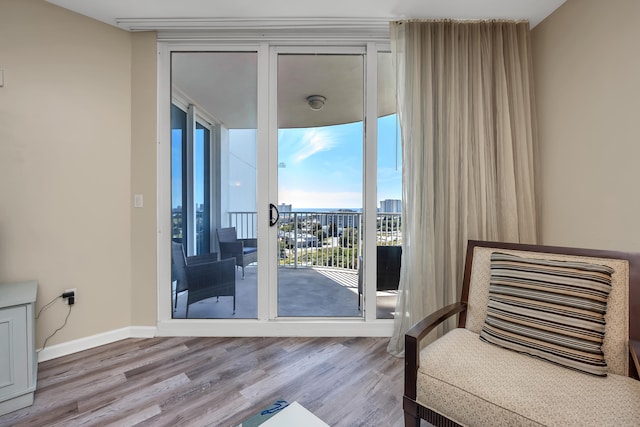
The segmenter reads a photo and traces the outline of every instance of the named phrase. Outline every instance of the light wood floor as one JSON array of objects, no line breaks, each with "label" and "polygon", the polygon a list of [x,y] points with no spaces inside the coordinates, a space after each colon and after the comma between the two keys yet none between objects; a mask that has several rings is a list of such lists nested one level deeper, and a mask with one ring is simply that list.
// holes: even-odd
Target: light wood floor
[{"label": "light wood floor", "polygon": [[130,339],[45,362],[39,365],[35,405],[0,417],[0,426],[232,426],[279,399],[297,401],[331,426],[402,426],[403,359],[394,358],[385,351],[389,339],[381,338],[172,338]]}]

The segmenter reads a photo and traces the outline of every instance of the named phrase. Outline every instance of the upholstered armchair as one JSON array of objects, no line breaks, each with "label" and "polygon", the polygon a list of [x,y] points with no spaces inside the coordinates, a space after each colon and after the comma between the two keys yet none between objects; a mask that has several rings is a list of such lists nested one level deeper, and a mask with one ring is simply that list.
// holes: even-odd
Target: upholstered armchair
[{"label": "upholstered armchair", "polygon": [[178,293],[187,292],[186,312],[185,317],[189,316],[189,306],[196,302],[213,297],[228,296],[233,297],[233,310],[235,314],[235,297],[236,293],[235,278],[235,263],[233,259],[217,260],[217,253],[213,253],[187,257],[184,252],[182,244],[172,241],[172,267],[174,279],[176,283],[176,290],[174,298],[174,312],[177,306]]},{"label": "upholstered armchair", "polygon": [[[439,310],[416,324],[405,336],[405,387],[404,396],[405,426],[414,427],[423,419],[436,426],[477,425],[575,426],[640,425],[640,389],[638,357],[640,353],[640,254],[568,248],[469,241],[460,301]],[[457,314],[459,326],[427,345],[423,343],[426,336],[446,319]]]},{"label": "upholstered armchair", "polygon": [[222,259],[231,258],[235,258],[235,265],[242,268],[242,275],[244,280],[245,274],[245,267],[252,263],[257,262],[257,239],[238,239],[237,236],[235,227],[231,227],[227,228],[220,228],[216,230]]}]

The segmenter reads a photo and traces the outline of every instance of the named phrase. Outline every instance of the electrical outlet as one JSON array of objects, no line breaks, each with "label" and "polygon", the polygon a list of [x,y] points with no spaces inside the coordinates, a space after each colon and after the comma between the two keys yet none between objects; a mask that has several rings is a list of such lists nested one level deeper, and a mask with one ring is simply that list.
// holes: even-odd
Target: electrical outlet
[{"label": "electrical outlet", "polygon": [[69,289],[66,289],[63,294],[63,298],[67,301],[68,305],[74,305],[76,301],[77,295],[77,288],[73,288]]}]

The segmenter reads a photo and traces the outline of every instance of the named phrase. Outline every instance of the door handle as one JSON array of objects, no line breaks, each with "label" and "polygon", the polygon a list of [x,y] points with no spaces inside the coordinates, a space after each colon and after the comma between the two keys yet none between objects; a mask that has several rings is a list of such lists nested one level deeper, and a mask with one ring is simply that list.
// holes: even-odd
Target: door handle
[{"label": "door handle", "polygon": [[[277,206],[271,203],[270,202],[269,209],[269,222],[270,226],[274,226],[278,223],[279,217],[279,212]],[[273,214],[274,210],[276,214],[275,219]]]}]

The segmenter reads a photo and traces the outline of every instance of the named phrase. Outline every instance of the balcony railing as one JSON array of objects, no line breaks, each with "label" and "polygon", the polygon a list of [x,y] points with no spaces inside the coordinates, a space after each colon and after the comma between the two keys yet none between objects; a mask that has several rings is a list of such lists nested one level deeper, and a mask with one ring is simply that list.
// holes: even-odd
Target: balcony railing
[{"label": "balcony railing", "polygon": [[[279,266],[292,268],[317,266],[357,270],[359,257],[362,252],[362,213],[350,211],[335,211],[331,212],[281,212],[278,226]],[[381,246],[402,246],[401,213],[377,213],[376,245]],[[257,238],[257,212],[229,212],[229,225],[236,227],[238,238]]]},{"label": "balcony railing", "polygon": [[227,226],[236,228],[237,239],[253,239],[257,238],[257,212],[229,212],[228,215],[229,224]]}]

